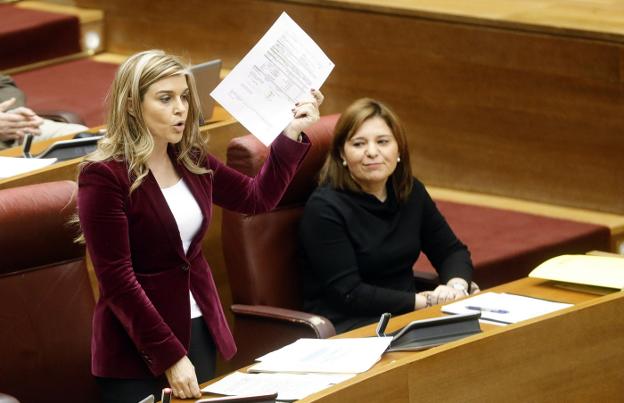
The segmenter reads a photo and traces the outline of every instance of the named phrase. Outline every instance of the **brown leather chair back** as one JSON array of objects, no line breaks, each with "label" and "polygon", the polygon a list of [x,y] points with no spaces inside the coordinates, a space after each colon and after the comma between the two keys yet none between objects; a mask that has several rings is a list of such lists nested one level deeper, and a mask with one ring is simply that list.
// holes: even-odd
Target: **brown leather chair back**
[{"label": "brown leather chair back", "polygon": [[90,337],[94,299],[86,268],[84,247],[72,242],[76,232],[66,222],[75,211],[76,183],[71,181],[61,181],[0,190],[0,316],[2,321],[0,333],[0,390],[14,396],[23,403],[43,401],[98,402],[98,395],[95,383],[90,371]]},{"label": "brown leather chair back", "polygon": [[[272,212],[254,215],[244,215],[224,210],[222,221],[222,236],[224,256],[234,304],[265,305],[299,310],[302,306],[301,280],[296,257],[298,225],[306,200],[317,185],[318,173],[324,162],[333,136],[333,130],[339,115],[329,115],[323,117],[314,125],[305,131],[310,139],[312,145],[277,208]],[[227,164],[250,176],[256,175],[268,155],[268,149],[252,135],[232,139],[227,149]]]}]

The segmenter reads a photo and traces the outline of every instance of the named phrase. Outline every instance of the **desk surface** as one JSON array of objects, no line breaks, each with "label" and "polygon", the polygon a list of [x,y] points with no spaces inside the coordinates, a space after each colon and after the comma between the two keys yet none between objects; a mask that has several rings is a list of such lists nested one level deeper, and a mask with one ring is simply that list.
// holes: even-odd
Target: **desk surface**
[{"label": "desk surface", "polygon": [[[526,278],[491,289],[493,291],[514,293],[571,303],[574,307],[538,318],[505,327],[482,324],[483,333],[421,352],[398,352],[385,354],[372,369],[345,382],[306,398],[301,402],[354,402],[358,401],[392,403],[419,401],[457,401],[460,396],[462,401],[563,401],[596,401],[624,391],[624,374],[620,364],[624,358],[624,292],[617,292],[602,296],[560,288],[548,281]],[[402,327],[411,321],[441,315],[439,306],[392,318],[387,331],[392,331]],[[364,337],[374,335],[375,326],[371,325],[342,335],[339,337]]]}]

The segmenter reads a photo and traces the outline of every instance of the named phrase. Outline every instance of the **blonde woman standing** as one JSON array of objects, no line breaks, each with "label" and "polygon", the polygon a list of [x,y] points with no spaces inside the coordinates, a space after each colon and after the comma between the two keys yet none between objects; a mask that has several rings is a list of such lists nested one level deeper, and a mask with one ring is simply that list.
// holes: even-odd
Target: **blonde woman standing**
[{"label": "blonde woman standing", "polygon": [[308,98],[293,107],[294,118],[273,143],[266,163],[256,178],[250,178],[227,167],[207,153],[206,141],[199,133],[199,106],[194,80],[184,64],[175,57],[156,50],[137,53],[121,65],[112,84],[106,135],[79,173],[78,214],[82,232],[98,278],[101,296],[95,307],[92,342],[92,371],[101,387],[104,402],[135,402],[151,393],[156,393],[168,383],[178,398],[200,397],[198,384],[213,377],[217,349],[227,360],[235,354],[236,347],[223,312],[209,266],[202,253],[201,242],[210,221],[213,202],[227,209],[250,213],[270,210],[276,205],[309,147],[307,137],[301,132],[318,119],[318,107],[324,98],[320,92],[313,90]]}]

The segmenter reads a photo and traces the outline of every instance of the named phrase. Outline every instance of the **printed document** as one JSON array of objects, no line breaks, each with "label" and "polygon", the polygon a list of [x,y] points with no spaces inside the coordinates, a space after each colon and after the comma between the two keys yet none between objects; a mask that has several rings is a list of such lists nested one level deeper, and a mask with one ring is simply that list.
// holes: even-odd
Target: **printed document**
[{"label": "printed document", "polygon": [[309,94],[311,89],[319,89],[335,65],[315,43],[286,13],[282,13],[274,24],[251,50],[212,92],[211,96],[248,130],[267,146],[277,137],[293,118],[292,107],[305,95]]},{"label": "printed document", "polygon": [[0,157],[0,178],[6,178],[28,172],[48,166],[57,161],[57,158],[29,158],[7,157]]},{"label": "printed document", "polygon": [[261,361],[250,368],[248,372],[273,372],[296,373],[337,373],[354,374],[364,372],[369,369],[380,359],[382,354],[388,347],[392,339],[391,337],[371,337],[369,338],[330,339],[300,339],[280,349],[257,359]]},{"label": "printed document", "polygon": [[572,306],[572,304],[550,301],[537,298],[505,293],[486,292],[446,305],[442,306],[442,312],[453,314],[464,314],[468,313],[481,312],[481,320],[488,323],[503,325],[510,324],[547,314],[562,309]]},{"label": "printed document", "polygon": [[270,373],[251,374],[236,372],[227,376],[216,383],[206,386],[202,391],[218,394],[227,395],[258,395],[263,394],[278,393],[277,399],[289,401],[302,399],[312,394],[355,376],[351,374],[292,374]]}]

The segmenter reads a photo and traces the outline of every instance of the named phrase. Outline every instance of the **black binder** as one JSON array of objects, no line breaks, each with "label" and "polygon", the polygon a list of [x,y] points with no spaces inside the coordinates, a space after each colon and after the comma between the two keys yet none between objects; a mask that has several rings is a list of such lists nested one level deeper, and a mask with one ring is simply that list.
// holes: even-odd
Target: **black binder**
[{"label": "black binder", "polygon": [[381,317],[377,329],[377,334],[379,337],[392,336],[393,338],[387,351],[416,351],[425,349],[463,338],[481,332],[479,321],[481,314],[479,311],[474,313],[448,316],[414,321],[395,332],[388,334],[383,333],[392,314],[384,313]]}]

